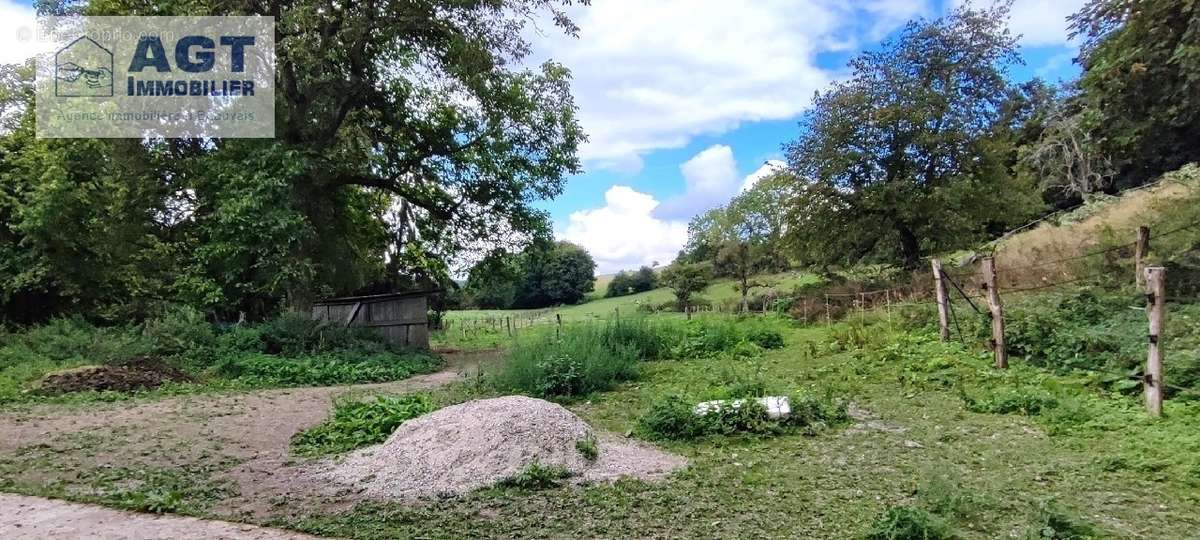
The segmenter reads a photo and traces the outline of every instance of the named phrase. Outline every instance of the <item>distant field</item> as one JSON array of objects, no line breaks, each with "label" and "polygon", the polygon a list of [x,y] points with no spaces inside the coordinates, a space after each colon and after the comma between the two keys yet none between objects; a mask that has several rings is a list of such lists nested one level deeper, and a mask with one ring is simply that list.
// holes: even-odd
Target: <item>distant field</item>
[{"label": "distant field", "polygon": [[[539,321],[547,321],[553,319],[556,314],[561,315],[564,320],[572,321],[609,318],[618,310],[623,314],[634,314],[642,304],[658,305],[674,299],[672,291],[666,288],[659,288],[652,291],[614,298],[597,298],[579,305],[537,310],[460,310],[447,313],[447,320],[465,320],[495,317],[517,317]],[[757,277],[771,283],[774,288],[785,291],[802,284],[814,282],[819,278],[812,274],[800,272],[789,272]],[[715,303],[739,297],[733,280],[719,280],[710,285],[701,295]],[[598,278],[598,283],[606,277],[611,281],[611,275]]]}]

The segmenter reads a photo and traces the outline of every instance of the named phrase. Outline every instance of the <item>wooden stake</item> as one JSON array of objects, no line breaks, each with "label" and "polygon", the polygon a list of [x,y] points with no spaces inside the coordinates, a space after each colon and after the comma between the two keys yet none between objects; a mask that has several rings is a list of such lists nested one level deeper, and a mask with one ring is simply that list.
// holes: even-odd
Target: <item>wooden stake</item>
[{"label": "wooden stake", "polygon": [[1007,354],[1005,345],[1003,309],[1000,298],[997,284],[994,257],[982,258],[983,288],[987,294],[987,298],[992,320],[992,334],[991,345],[994,355],[996,368],[1003,369],[1008,368]]},{"label": "wooden stake", "polygon": [[1144,260],[1148,252],[1150,244],[1150,229],[1146,226],[1141,226],[1138,230],[1136,241],[1135,256],[1135,282],[1139,290],[1144,290],[1146,286],[1146,275],[1145,271]]},{"label": "wooden stake", "polygon": [[1163,392],[1162,337],[1165,317],[1166,305],[1165,267],[1150,267],[1145,269],[1147,312],[1149,320],[1149,339],[1147,363],[1144,381],[1144,392],[1148,414],[1154,418],[1162,415]]},{"label": "wooden stake", "polygon": [[932,266],[935,284],[936,299],[938,310],[940,338],[944,342],[950,341],[950,332],[948,306],[948,294],[940,259],[934,258],[932,261]]},{"label": "wooden stake", "polygon": [[510,317],[505,317],[505,321],[507,330],[507,334],[511,337],[513,335],[512,322],[512,321]]},{"label": "wooden stake", "polygon": [[556,337],[561,335],[562,321],[561,314],[556,314]]}]

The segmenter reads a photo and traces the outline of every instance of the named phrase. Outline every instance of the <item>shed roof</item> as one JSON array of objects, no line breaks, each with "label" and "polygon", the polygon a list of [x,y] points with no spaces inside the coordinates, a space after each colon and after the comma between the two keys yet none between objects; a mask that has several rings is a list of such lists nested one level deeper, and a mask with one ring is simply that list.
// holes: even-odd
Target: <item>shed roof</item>
[{"label": "shed roof", "polygon": [[411,291],[358,296],[351,296],[331,298],[321,300],[314,302],[314,305],[343,304],[362,302],[374,302],[406,298],[426,296],[443,292],[443,290],[426,290],[424,291]]}]

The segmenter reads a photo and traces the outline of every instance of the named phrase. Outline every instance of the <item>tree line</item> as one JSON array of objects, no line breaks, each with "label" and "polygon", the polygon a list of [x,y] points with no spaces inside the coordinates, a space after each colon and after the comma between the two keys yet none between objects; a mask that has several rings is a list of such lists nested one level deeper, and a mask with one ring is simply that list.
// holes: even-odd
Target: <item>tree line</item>
[{"label": "tree line", "polygon": [[940,19],[910,21],[895,37],[849,61],[850,76],[817,95],[800,121],[800,136],[782,146],[788,165],[720,207],[692,219],[688,241],[673,266],[706,265],[715,275],[733,277],[745,296],[756,273],[792,267],[825,268],[873,263],[912,268],[930,254],[968,248],[1056,209],[1074,205],[1092,196],[1141,185],[1184,164],[1200,160],[1200,97],[1194,84],[1200,76],[1200,10],[1178,0],[1092,0],[1070,18],[1071,37],[1081,39],[1079,78],[1056,87],[1041,80],[1010,82],[1007,69],[1020,62],[1016,38],[1007,27],[1009,2],[983,9],[960,7]]},{"label": "tree line", "polygon": [[286,307],[302,309],[318,297],[402,289],[451,287],[455,261],[492,248],[516,251],[551,238],[548,216],[532,204],[561,194],[567,177],[580,171],[577,147],[585,140],[569,85],[570,71],[558,64],[526,65],[530,44],[521,36],[532,20],[547,19],[569,36],[579,30],[562,11],[573,0],[502,0],[483,2],[392,0],[331,4],[317,0],[182,2],[171,0],[42,0],[36,3],[41,15],[271,15],[276,24],[275,139],[39,139],[34,135],[33,62],[0,67],[0,250],[0,322],[29,323],[67,314],[105,322],[136,321],[169,304],[191,305],[221,320],[258,319]]}]

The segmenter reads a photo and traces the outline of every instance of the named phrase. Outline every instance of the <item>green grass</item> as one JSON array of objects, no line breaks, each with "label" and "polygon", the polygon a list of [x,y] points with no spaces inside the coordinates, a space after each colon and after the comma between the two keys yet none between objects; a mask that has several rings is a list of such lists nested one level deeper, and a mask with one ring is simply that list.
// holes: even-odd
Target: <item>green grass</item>
[{"label": "green grass", "polygon": [[[333,497],[330,507],[278,507],[268,516],[253,520],[319,534],[357,539],[499,537],[856,538],[948,533],[960,538],[1190,538],[1200,526],[1200,403],[1177,398],[1167,400],[1164,418],[1150,421],[1137,397],[1096,382],[1090,373],[1014,358],[1010,370],[994,370],[988,352],[958,343],[941,344],[918,310],[895,310],[893,322],[872,317],[831,327],[781,327],[784,348],[756,350],[755,354],[683,355],[637,363],[639,377],[567,405],[597,430],[652,439],[637,426],[665,396],[681,396],[682,403],[760,395],[803,395],[823,404],[849,398],[853,424],[844,428],[752,433],[737,430],[692,438],[654,440],[655,444],[688,458],[689,466],[657,484],[634,480],[576,486],[556,478],[537,489],[496,488],[417,504],[362,502]],[[475,379],[443,390],[432,399],[439,404],[493,393],[485,381]],[[52,471],[65,454],[37,458],[21,456],[0,463],[0,471]],[[2,489],[80,499],[70,479],[50,491],[40,484],[10,483]],[[772,321],[729,321],[747,330]],[[703,338],[684,331],[680,339],[719,339],[725,329]],[[977,413],[963,396],[991,404]],[[229,518],[199,502],[189,507]],[[663,324],[684,324],[677,318],[659,317]],[[532,486],[548,475],[529,475]],[[1029,403],[1045,404],[1033,415]],[[211,495],[187,496],[202,502]]]},{"label": "green grass", "polygon": [[[908,331],[868,319],[864,324],[792,330],[785,335],[787,347],[746,359],[729,356],[641,363],[641,378],[570,406],[594,427],[617,433],[636,431],[641,418],[667,395],[687,396],[687,401],[760,393],[847,397],[855,402],[853,410],[870,417],[847,429],[762,435],[740,434],[663,441],[659,444],[688,458],[691,466],[660,485],[633,481],[515,493],[488,491],[420,505],[360,504],[353,511],[291,517],[281,522],[308,532],[364,538],[411,537],[450,538],[477,535],[536,537],[726,537],[901,538],[904,530],[982,539],[1025,536],[1030,531],[1094,530],[1098,538],[1188,538],[1200,524],[1200,430],[1200,405],[1170,400],[1164,420],[1149,422],[1137,399],[1095,388],[1080,374],[1055,372],[1017,362],[1007,372],[993,370],[986,352],[938,342],[927,330]],[[961,397],[963,391],[975,396],[1001,395],[1009,389],[1052,396],[1060,403],[1036,416],[971,412]]]},{"label": "green grass", "polygon": [[[283,316],[255,326],[237,326],[225,329],[216,328],[194,310],[178,309],[137,325],[99,327],[80,319],[60,319],[26,329],[0,332],[0,403],[105,401],[211,391],[276,387],[328,385],[391,381],[434,370],[441,365],[441,359],[428,353],[395,348],[366,329],[322,325],[299,317]],[[80,391],[57,395],[37,386],[47,373],[88,365],[120,364],[139,359],[150,359],[146,363],[186,374],[185,382],[169,382],[158,388],[130,391]]]}]

